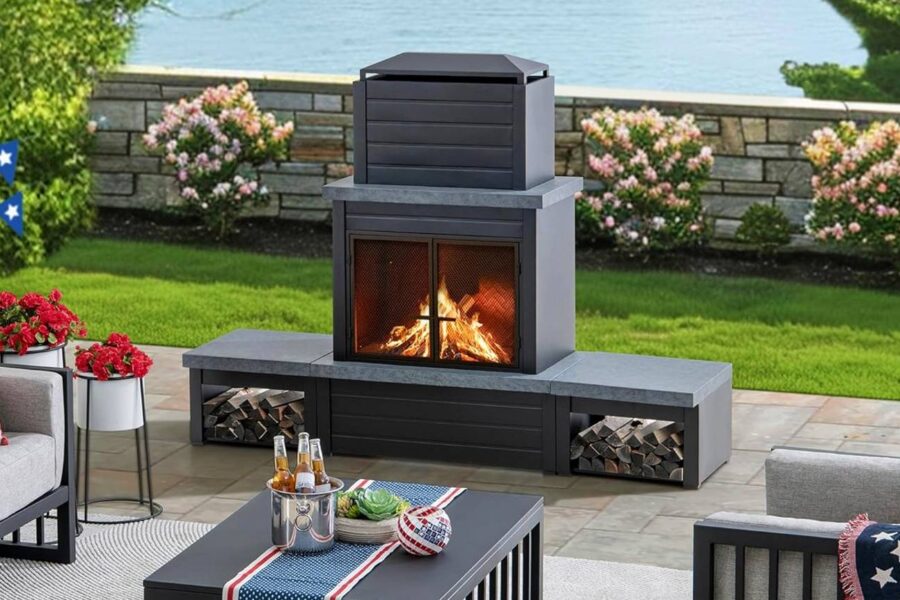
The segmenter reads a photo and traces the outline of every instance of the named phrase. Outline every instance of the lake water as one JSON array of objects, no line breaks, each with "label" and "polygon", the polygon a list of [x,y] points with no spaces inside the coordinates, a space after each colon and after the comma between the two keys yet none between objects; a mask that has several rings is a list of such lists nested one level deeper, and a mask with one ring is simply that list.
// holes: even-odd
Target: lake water
[{"label": "lake water", "polygon": [[131,63],[173,66],[353,74],[361,67],[406,50],[509,53],[548,63],[558,83],[616,87],[797,96],[801,92],[784,84],[778,69],[785,60],[861,64],[867,56],[854,29],[823,0],[570,0],[564,3],[541,0],[488,0],[481,2],[430,2],[426,0],[171,0],[170,5],[177,15],[153,8],[141,15],[137,40],[129,59]]}]

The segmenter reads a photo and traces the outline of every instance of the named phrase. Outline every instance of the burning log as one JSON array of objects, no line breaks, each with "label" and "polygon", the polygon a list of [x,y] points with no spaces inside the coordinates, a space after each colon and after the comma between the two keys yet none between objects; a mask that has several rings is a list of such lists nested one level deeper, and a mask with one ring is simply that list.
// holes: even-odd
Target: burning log
[{"label": "burning log", "polygon": [[570,446],[570,459],[577,462],[577,470],[585,472],[623,474],[636,477],[682,481],[683,477],[684,458],[682,433],[684,424],[657,420],[643,420],[606,416],[576,434]]},{"label": "burning log", "polygon": [[[446,283],[442,278],[437,295],[437,313],[440,317],[448,319],[439,323],[439,338],[440,346],[439,355],[440,359],[468,362],[482,362],[502,364],[512,364],[511,350],[498,343],[489,331],[485,331],[478,312],[472,312],[477,302],[473,297],[466,295],[458,302],[454,301],[447,288]],[[380,353],[410,356],[429,357],[431,354],[430,319],[417,319],[411,326],[400,324],[391,329],[388,340],[377,345],[376,351]],[[430,297],[426,297],[419,307],[419,316],[426,317],[431,314]]]},{"label": "burning log", "polygon": [[294,440],[297,434],[304,431],[304,417],[303,392],[262,389],[258,388],[233,388],[203,403],[205,436],[207,440],[266,444],[271,442],[276,435],[284,435],[288,441]]}]

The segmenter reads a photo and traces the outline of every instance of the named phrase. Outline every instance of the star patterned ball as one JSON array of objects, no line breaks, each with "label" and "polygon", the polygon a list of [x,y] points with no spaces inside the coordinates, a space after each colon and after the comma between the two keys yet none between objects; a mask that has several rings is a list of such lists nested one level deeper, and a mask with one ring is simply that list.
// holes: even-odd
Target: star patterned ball
[{"label": "star patterned ball", "polygon": [[407,553],[416,556],[431,556],[440,553],[446,546],[450,538],[452,530],[450,518],[444,510],[440,508],[425,506],[416,506],[408,509],[399,517],[398,526],[398,537],[400,544]]}]

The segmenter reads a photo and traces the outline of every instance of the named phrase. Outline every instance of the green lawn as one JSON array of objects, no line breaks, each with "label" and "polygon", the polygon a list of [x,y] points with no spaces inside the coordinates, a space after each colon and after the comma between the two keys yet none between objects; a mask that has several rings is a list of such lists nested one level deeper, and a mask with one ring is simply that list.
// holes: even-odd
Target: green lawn
[{"label": "green lawn", "polygon": [[[734,364],[735,386],[742,388],[900,399],[900,295],[875,291],[807,285],[748,278],[731,278],[668,273],[578,271],[577,348],[651,354],[730,361]],[[4,280],[0,287],[14,291],[61,289],[67,302],[88,323],[90,338],[99,338],[114,330],[128,332],[137,342],[193,347],[238,326],[328,333],[331,327],[331,270],[330,261],[286,258],[155,244],[78,239],[48,261],[45,266],[25,269]]]}]

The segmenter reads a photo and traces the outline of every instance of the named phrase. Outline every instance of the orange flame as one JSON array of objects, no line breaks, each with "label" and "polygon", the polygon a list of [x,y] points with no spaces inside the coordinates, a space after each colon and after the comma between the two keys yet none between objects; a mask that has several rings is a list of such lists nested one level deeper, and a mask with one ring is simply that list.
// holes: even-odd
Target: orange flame
[{"label": "orange flame", "polygon": [[[483,329],[483,325],[479,320],[479,313],[467,314],[475,302],[470,296],[466,296],[458,303],[452,299],[447,289],[445,280],[442,279],[438,291],[438,316],[453,320],[442,320],[439,325],[440,341],[440,359],[468,362],[486,362],[504,364],[513,362],[509,352],[493,338],[491,333]],[[430,296],[427,296],[420,306],[420,319],[412,326],[397,325],[392,329],[388,340],[379,346],[379,351],[413,357],[430,357],[430,343]]]}]

